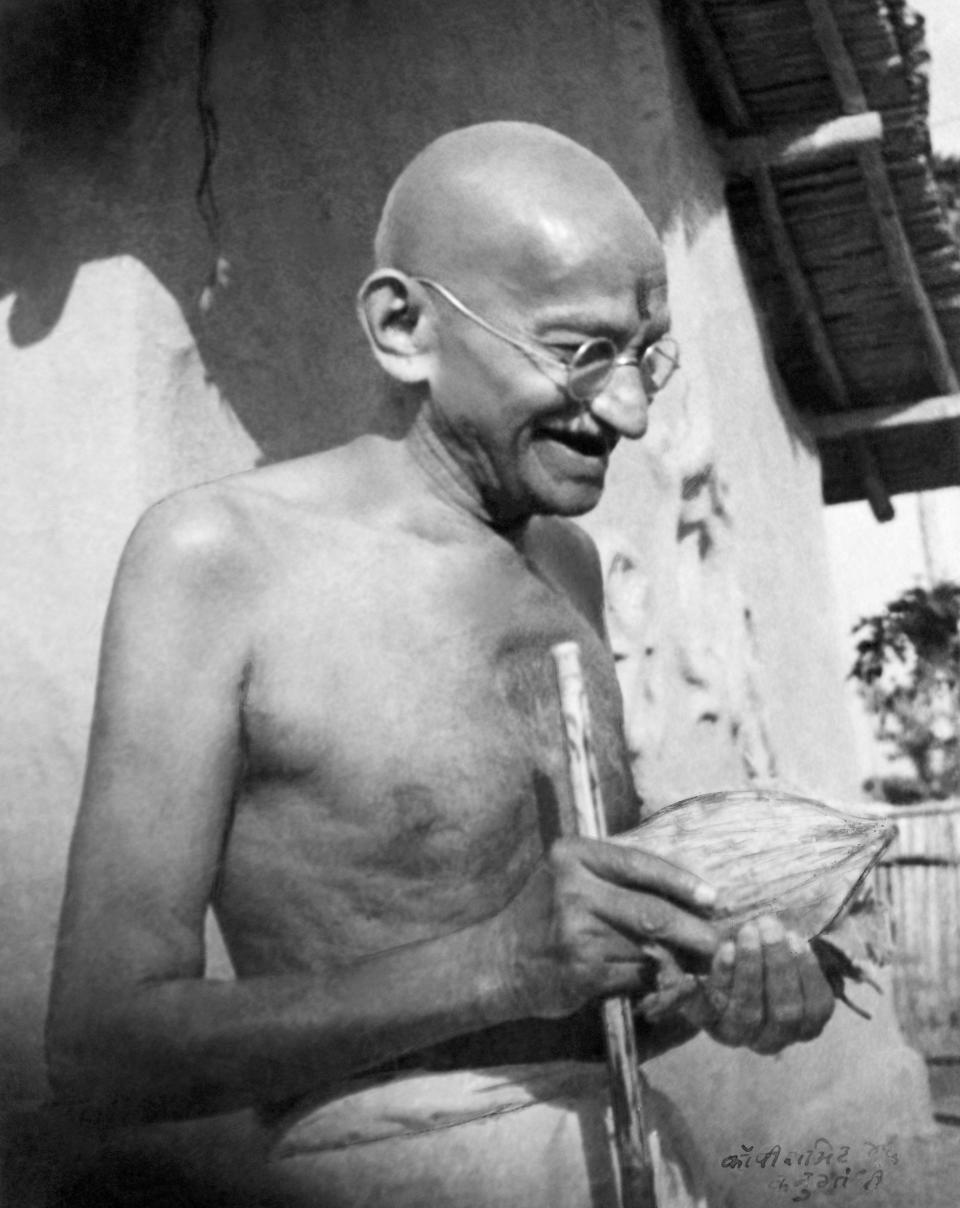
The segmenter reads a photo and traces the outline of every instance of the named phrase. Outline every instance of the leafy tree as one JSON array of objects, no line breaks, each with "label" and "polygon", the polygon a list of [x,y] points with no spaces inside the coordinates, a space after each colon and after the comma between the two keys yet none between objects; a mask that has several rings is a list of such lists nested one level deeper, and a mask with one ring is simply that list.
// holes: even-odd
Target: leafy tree
[{"label": "leafy tree", "polygon": [[928,588],[911,588],[889,603],[879,614],[861,619],[852,631],[860,637],[851,673],[868,710],[877,718],[877,736],[894,752],[909,759],[916,776],[916,796],[942,798],[960,793],[960,583],[942,582]]}]

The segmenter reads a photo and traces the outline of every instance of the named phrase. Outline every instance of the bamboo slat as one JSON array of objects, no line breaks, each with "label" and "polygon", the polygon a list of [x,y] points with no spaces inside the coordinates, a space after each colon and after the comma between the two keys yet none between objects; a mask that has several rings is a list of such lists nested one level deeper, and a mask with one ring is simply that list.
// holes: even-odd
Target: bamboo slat
[{"label": "bamboo slat", "polygon": [[858,155],[868,186],[868,195],[893,274],[917,314],[928,348],[937,387],[946,394],[960,390],[960,383],[935,313],[916,263],[911,245],[904,228],[881,154],[877,148],[866,147],[859,150]]},{"label": "bamboo slat", "polygon": [[728,64],[724,50],[705,11],[703,0],[684,0],[686,14],[712,83],[718,93],[729,126],[734,130],[747,131],[751,126],[750,118]]},{"label": "bamboo slat", "polygon": [[865,113],[869,107],[856,68],[849,55],[832,6],[827,0],[804,0],[816,37],[825,57],[829,71],[842,103],[843,112],[850,114]]}]

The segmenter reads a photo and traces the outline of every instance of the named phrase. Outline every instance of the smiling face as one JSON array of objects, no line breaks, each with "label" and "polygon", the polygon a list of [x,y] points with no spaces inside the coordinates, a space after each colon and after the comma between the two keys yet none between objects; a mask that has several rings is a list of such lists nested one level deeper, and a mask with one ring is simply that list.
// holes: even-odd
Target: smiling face
[{"label": "smiling face", "polygon": [[[639,438],[646,430],[648,401],[636,367],[619,368],[603,392],[588,405],[569,399],[562,386],[563,373],[546,372],[537,361],[469,321],[441,299],[436,301],[439,356],[423,418],[475,487],[487,511],[505,523],[536,513],[578,515],[593,508],[600,498],[611,453],[620,437]],[[647,244],[625,243],[635,250],[605,264],[600,256],[588,257],[540,289],[535,281],[478,282],[465,301],[481,313],[569,358],[585,340],[598,336],[610,337],[622,351],[642,351],[664,333],[668,322],[664,284],[652,288]]]},{"label": "smiling face", "polygon": [[[537,127],[494,124],[447,136],[458,145],[431,161],[415,182],[427,190],[412,197],[394,189],[378,242],[380,258],[411,274],[436,279],[488,322],[546,346],[567,360],[586,339],[610,337],[622,352],[640,353],[667,331],[668,322],[664,257],[654,230],[636,201],[609,166],[575,143]],[[569,399],[562,386],[563,376],[464,316],[443,297],[429,290],[423,302],[432,318],[434,353],[430,363],[429,386],[418,420],[419,431],[496,524],[515,523],[535,514],[579,515],[599,501],[611,452],[620,436],[640,437],[646,429],[647,400],[637,367],[619,367],[603,392],[587,405]]]}]

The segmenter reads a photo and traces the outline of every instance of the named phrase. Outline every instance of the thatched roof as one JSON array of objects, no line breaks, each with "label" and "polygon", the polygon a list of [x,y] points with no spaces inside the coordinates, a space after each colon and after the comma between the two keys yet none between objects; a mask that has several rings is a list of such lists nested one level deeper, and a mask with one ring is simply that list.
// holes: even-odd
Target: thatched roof
[{"label": "thatched roof", "polygon": [[795,405],[815,432],[822,452],[825,500],[830,503],[867,497],[881,519],[890,514],[890,494],[960,484],[960,253],[933,173],[928,132],[923,20],[901,0],[679,0],[681,35],[705,119],[725,134],[731,210],[767,319],[777,362]]}]

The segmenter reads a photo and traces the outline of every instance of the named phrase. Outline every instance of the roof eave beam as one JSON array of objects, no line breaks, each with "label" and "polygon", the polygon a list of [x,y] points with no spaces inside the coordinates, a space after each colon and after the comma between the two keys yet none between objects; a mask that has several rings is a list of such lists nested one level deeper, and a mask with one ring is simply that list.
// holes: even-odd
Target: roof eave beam
[{"label": "roof eave beam", "polygon": [[762,136],[747,136],[723,140],[721,147],[728,175],[751,176],[758,168],[793,167],[815,162],[845,151],[857,151],[870,144],[879,145],[883,137],[883,121],[878,113],[870,111],[865,113],[839,117],[818,124],[778,130]]},{"label": "roof eave beam", "polygon": [[902,404],[850,410],[840,413],[823,414],[801,412],[805,426],[818,441],[836,439],[908,425],[920,425],[960,420],[960,393],[953,393],[909,404]]}]

